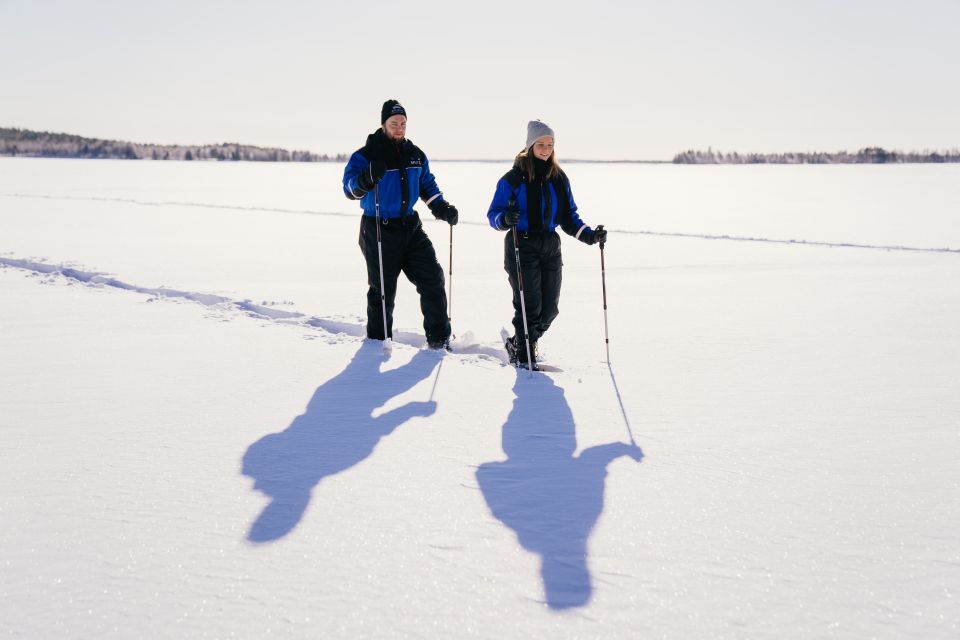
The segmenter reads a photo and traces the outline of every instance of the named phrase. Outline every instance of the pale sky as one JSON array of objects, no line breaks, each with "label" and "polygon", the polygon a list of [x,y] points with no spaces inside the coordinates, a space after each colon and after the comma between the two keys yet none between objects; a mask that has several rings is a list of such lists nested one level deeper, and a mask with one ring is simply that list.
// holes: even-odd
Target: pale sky
[{"label": "pale sky", "polygon": [[0,0],[0,125],[141,142],[193,144],[235,142],[332,153],[355,151],[378,125],[381,102],[395,97],[408,109],[408,136],[434,158],[509,159],[523,146],[527,121],[539,117],[556,129],[558,158],[667,159],[687,148],[766,152],[858,149],[867,145],[906,150],[960,147],[960,0],[755,0],[708,1],[452,2],[192,1]]}]

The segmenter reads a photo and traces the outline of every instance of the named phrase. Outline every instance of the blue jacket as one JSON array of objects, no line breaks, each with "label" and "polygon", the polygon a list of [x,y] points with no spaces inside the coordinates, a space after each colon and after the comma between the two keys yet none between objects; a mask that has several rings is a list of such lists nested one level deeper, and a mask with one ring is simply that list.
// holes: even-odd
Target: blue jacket
[{"label": "blue jacket", "polygon": [[380,128],[367,138],[367,144],[352,154],[345,168],[343,178],[343,190],[346,198],[360,201],[364,216],[376,216],[375,191],[367,191],[359,185],[358,178],[373,160],[378,160],[385,163],[387,170],[377,186],[380,218],[397,218],[411,213],[418,198],[422,198],[427,205],[436,205],[443,201],[442,194],[430,169],[426,155],[410,141],[405,139],[398,144],[389,140]]},{"label": "blue jacket", "polygon": [[[510,201],[514,200],[521,216],[516,226],[518,231],[523,232],[554,231],[559,226],[568,234],[580,239],[582,234],[586,233],[588,238],[592,236],[592,229],[585,224],[579,216],[567,175],[561,171],[559,177],[531,185],[525,172],[516,166],[498,181],[495,192],[487,214],[490,225],[497,230],[506,230],[510,228],[502,221]],[[539,199],[539,203],[529,202],[527,197],[532,194]]]}]

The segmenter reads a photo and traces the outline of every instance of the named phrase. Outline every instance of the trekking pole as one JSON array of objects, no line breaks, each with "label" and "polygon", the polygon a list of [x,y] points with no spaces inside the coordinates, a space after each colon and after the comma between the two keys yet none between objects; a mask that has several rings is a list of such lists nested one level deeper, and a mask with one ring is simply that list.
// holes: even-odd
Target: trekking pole
[{"label": "trekking pole", "polygon": [[[605,271],[604,248],[605,242],[600,242],[602,284],[604,317],[605,335],[608,368],[621,411],[630,439],[631,444],[636,445],[629,420],[625,409],[620,391],[611,365],[609,351],[609,340],[607,312],[607,302],[605,280]],[[604,225],[598,225],[597,230],[601,230]]]},{"label": "trekking pole", "polygon": [[[604,248],[605,242],[601,241],[600,244],[601,266],[602,285],[603,297],[604,322],[605,332],[606,356],[606,361],[609,366],[610,363],[609,336],[608,325],[607,299],[605,281],[605,271]],[[599,231],[603,229],[603,225],[599,225],[596,230]]]},{"label": "trekking pole", "polygon": [[516,225],[513,225],[512,231],[517,272],[518,285],[521,301],[521,308],[524,332],[524,337],[526,345],[526,351],[528,358],[529,375],[532,377],[533,371],[533,364],[531,356],[531,352],[528,328],[525,307],[525,302],[520,264]]},{"label": "trekking pole", "polygon": [[452,304],[453,282],[452,276],[453,272],[452,270],[453,250],[453,225],[449,225],[449,266],[448,271],[450,283],[450,291],[448,299],[448,322],[451,323],[451,337],[454,338],[456,337],[452,330]]},{"label": "trekking pole", "polygon": [[378,189],[378,185],[374,184],[377,235],[378,257],[380,285],[380,294],[382,306],[384,333],[384,351],[392,351],[392,344],[388,329],[385,296],[384,273],[382,254],[381,225]]}]

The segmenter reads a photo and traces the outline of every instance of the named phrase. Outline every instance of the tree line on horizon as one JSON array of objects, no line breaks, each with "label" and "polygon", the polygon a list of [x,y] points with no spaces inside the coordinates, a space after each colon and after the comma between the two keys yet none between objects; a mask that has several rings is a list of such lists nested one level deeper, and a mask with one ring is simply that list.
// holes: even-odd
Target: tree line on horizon
[{"label": "tree line on horizon", "polygon": [[333,156],[305,151],[293,151],[277,148],[267,148],[236,143],[226,143],[203,145],[169,145],[143,144],[121,141],[90,138],[70,134],[43,132],[12,128],[0,128],[0,155],[28,157],[58,158],[173,160],[189,161],[198,160],[279,162],[346,162],[347,156],[341,153]]},{"label": "tree line on horizon", "polygon": [[874,164],[897,163],[947,163],[960,162],[960,149],[953,149],[949,151],[933,151],[913,152],[889,151],[879,147],[868,147],[852,153],[846,151],[834,152],[803,152],[781,153],[746,153],[713,151],[711,147],[706,150],[690,150],[677,154],[671,161],[675,164]]},{"label": "tree line on horizon", "polygon": [[[134,143],[123,141],[88,138],[72,134],[43,132],[14,128],[0,128],[0,156],[11,156],[53,158],[128,159],[199,161],[315,162],[346,162],[348,154],[319,154],[307,151],[260,147],[235,143],[224,143],[204,145],[167,145]],[[675,164],[873,164],[896,163],[960,163],[960,150],[911,152],[889,151],[880,147],[868,147],[853,153],[845,151],[831,152],[746,153],[705,150],[689,150],[676,154],[671,161]]]}]

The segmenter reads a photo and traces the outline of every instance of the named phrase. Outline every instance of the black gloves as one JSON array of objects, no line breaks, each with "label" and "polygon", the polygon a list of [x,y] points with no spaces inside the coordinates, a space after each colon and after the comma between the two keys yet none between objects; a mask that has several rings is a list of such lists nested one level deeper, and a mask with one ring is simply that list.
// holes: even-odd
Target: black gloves
[{"label": "black gloves", "polygon": [[366,168],[362,171],[358,177],[358,186],[366,191],[373,190],[374,186],[382,179],[386,171],[386,165],[381,161],[375,160],[370,162]]},{"label": "black gloves", "polygon": [[446,221],[452,226],[457,224],[458,220],[458,210],[451,204],[438,198],[437,200],[428,205],[433,215],[438,219]]},{"label": "black gloves", "polygon": [[594,243],[605,243],[607,240],[607,231],[603,227],[603,225],[598,225],[593,232],[593,239]]},{"label": "black gloves", "polygon": [[579,239],[583,242],[589,245],[597,243],[605,243],[607,240],[607,232],[603,227],[603,225],[598,225],[591,233],[582,233]]},{"label": "black gloves", "polygon": [[518,223],[520,215],[519,209],[517,208],[515,199],[511,199],[503,216],[503,223],[508,227],[514,226]]}]

